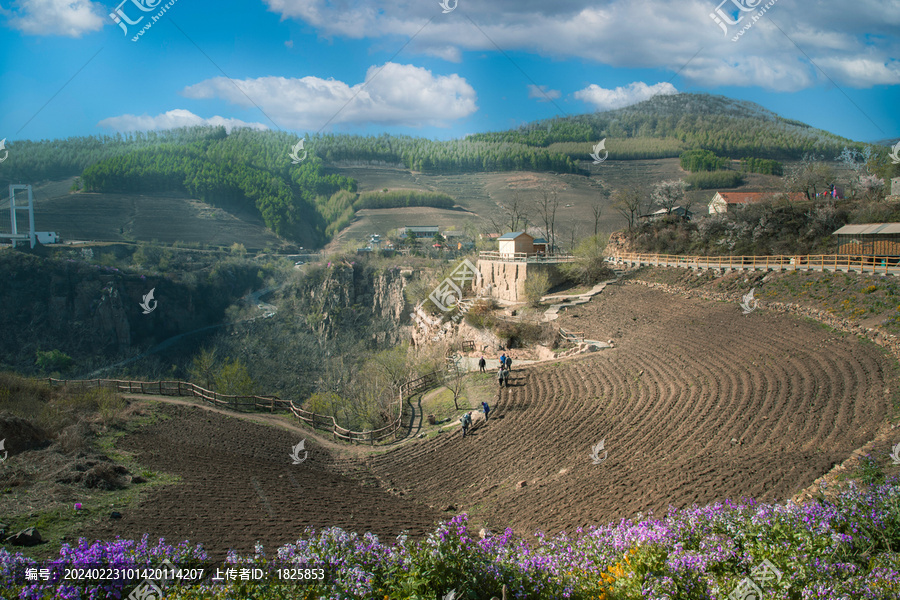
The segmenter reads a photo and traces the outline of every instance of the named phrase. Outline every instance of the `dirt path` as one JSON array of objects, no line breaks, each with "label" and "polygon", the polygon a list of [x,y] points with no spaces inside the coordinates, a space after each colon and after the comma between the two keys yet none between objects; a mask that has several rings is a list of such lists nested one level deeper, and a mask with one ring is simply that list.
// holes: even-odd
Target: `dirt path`
[{"label": "dirt path", "polygon": [[314,441],[320,446],[327,449],[332,453],[338,456],[362,456],[370,454],[375,450],[383,451],[383,447],[377,447],[373,448],[368,446],[335,442],[328,434],[290,422],[284,418],[284,413],[277,415],[262,413],[248,413],[219,408],[191,400],[168,396],[144,394],[121,394],[126,398],[138,401],[151,401],[174,405],[192,407],[206,411],[262,425],[276,427]]}]

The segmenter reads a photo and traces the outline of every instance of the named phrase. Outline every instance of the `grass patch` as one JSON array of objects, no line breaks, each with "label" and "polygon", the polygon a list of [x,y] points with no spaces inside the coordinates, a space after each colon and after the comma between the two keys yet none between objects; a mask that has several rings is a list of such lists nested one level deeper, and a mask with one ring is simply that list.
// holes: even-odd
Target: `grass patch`
[{"label": "grass patch", "polygon": [[[14,549],[18,552],[38,560],[58,557],[61,545],[67,542],[72,543],[76,541],[81,530],[90,525],[109,518],[113,510],[122,513],[138,506],[141,498],[154,488],[180,482],[180,478],[173,475],[144,470],[139,474],[146,479],[146,483],[115,491],[83,490],[76,501],[82,504],[82,510],[75,510],[72,502],[64,504],[57,503],[51,508],[37,509],[32,512],[3,518],[3,522],[7,527],[8,532],[13,533],[29,527],[35,527],[46,542],[37,546]],[[47,502],[47,498],[38,496],[25,490],[19,493],[17,500],[25,505],[32,503],[36,506]],[[3,493],[12,493],[8,489]]]},{"label": "grass patch", "polygon": [[[112,511],[124,512],[137,506],[142,494],[160,485],[170,485],[179,481],[178,477],[145,469],[130,453],[117,449],[118,442],[125,436],[167,418],[155,404],[131,401],[107,389],[76,390],[50,386],[44,381],[24,378],[10,373],[0,373],[0,410],[40,428],[42,443],[8,458],[2,470],[3,487],[0,491],[0,519],[9,534],[31,527],[36,528],[46,542],[37,546],[20,550],[23,554],[38,559],[57,555],[62,543],[75,541],[84,527],[108,518]],[[127,473],[144,478],[133,484]],[[74,510],[75,503],[81,504],[81,510]]]},{"label": "grass patch", "polygon": [[459,413],[469,409],[469,399],[465,389],[458,400],[460,408],[458,411],[454,404],[452,391],[445,387],[443,387],[426,394],[427,399],[423,399],[422,408],[424,415],[434,414],[437,421],[440,422],[446,419],[454,419],[459,416]]}]

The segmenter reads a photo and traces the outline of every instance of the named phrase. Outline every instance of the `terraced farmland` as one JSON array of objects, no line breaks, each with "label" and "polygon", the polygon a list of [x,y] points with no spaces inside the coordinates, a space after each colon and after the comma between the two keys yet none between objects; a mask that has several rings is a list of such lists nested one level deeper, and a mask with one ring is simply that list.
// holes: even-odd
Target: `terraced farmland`
[{"label": "terraced farmland", "polygon": [[[892,367],[879,348],[828,331],[815,324],[765,312],[743,316],[736,305],[680,299],[657,291],[609,286],[598,299],[561,318],[562,327],[584,329],[588,338],[617,340],[617,347],[583,359],[516,371],[511,388],[501,391],[495,417],[469,439],[453,434],[370,459],[369,469],[393,487],[410,488],[426,502],[454,502],[495,528],[510,524],[520,531],[569,529],[591,523],[603,523],[644,511],[747,496],[762,500],[785,500],[868,441],[888,412],[884,389]],[[589,452],[602,438],[609,453],[604,463],[595,466]]]},{"label": "terraced farmland", "polygon": [[[173,541],[188,537],[218,554],[232,547],[247,553],[257,539],[270,548],[297,538],[305,527],[336,526],[390,537],[408,529],[413,536],[423,534],[435,520],[466,510],[475,524],[499,530],[511,525],[520,535],[604,523],[646,512],[747,496],[760,500],[785,500],[871,439],[888,412],[887,390],[892,384],[894,364],[878,347],[798,319],[760,310],[744,317],[737,305],[683,298],[636,286],[610,286],[596,300],[560,316],[562,327],[583,330],[590,339],[615,339],[616,347],[582,358],[515,369],[509,389],[498,390],[491,419],[463,440],[458,429],[427,439],[414,439],[375,455],[358,446],[356,455],[343,455],[329,442],[309,433],[310,460],[293,466],[288,452],[299,436],[191,408],[178,408],[174,417],[124,439],[120,446],[150,468],[181,475],[183,484],[159,490],[137,510],[91,531],[101,537],[163,535]],[[591,448],[604,438],[608,457],[598,465],[590,459]]]}]

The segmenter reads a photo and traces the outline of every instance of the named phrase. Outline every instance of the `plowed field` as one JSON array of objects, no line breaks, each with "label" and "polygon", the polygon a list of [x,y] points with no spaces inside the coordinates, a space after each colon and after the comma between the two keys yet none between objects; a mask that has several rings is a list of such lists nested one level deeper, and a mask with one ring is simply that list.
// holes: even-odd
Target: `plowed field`
[{"label": "plowed field", "polygon": [[[640,512],[746,496],[761,500],[786,499],[864,444],[887,414],[886,383],[891,364],[879,348],[827,330],[814,323],[760,311],[744,316],[737,305],[685,299],[638,287],[608,286],[600,296],[560,318],[562,328],[585,331],[587,339],[616,339],[617,346],[586,358],[515,371],[512,387],[501,391],[495,419],[466,439],[457,434],[419,443],[369,460],[369,469],[395,487],[416,489],[416,496],[431,502],[455,502],[495,528],[511,525],[522,533],[538,530],[550,532],[614,520]],[[596,466],[590,458],[591,448],[604,438],[608,459]]]},{"label": "plowed field", "polygon": [[[744,317],[736,305],[687,299],[635,286],[608,286],[600,296],[560,317],[561,327],[584,331],[589,339],[614,339],[617,346],[583,358],[515,369],[510,388],[499,391],[491,419],[463,440],[458,431],[402,444],[387,453],[337,460],[324,444],[308,443],[309,460],[293,466],[287,452],[300,439],[294,434],[191,408],[165,407],[175,417],[123,440],[120,447],[135,452],[148,467],[182,475],[183,484],[158,491],[139,510],[90,532],[102,537],[160,535],[171,541],[189,538],[218,553],[232,547],[248,553],[257,539],[269,548],[294,540],[304,527],[337,525],[352,531],[371,531],[386,539],[407,528],[414,536],[429,529],[443,505],[452,504],[494,529],[511,525],[518,533],[550,532],[632,516],[636,513],[747,496],[762,500],[785,500],[868,441],[887,414],[892,362],[878,347],[795,318],[760,310]],[[595,465],[590,457],[591,448],[604,438],[607,460]]]},{"label": "plowed field", "polygon": [[215,558],[222,558],[230,548],[250,555],[257,540],[269,551],[300,538],[304,528],[338,526],[348,531],[371,532],[388,541],[407,528],[414,537],[430,531],[438,513],[407,499],[394,496],[379,488],[377,482],[364,475],[352,479],[337,473],[330,454],[308,436],[305,448],[307,459],[296,466],[290,456],[292,447],[304,437],[287,431],[191,407],[165,405],[160,410],[170,418],[122,440],[116,448],[134,453],[150,469],[180,475],[182,483],[153,491],[137,510],[123,510],[122,520],[105,520],[85,534],[98,539],[138,538],[145,533],[176,543],[185,539],[202,544]]}]

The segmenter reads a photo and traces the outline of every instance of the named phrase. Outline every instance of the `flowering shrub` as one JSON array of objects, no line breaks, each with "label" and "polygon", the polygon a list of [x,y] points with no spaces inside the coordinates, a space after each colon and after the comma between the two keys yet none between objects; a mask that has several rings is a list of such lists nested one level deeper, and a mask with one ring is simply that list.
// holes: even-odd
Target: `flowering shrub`
[{"label": "flowering shrub", "polygon": [[[404,535],[386,545],[370,534],[349,534],[337,528],[305,532],[302,539],[277,549],[270,559],[259,544],[253,556],[228,555],[227,565],[268,569],[289,564],[323,568],[326,578],[310,583],[284,582],[272,576],[256,581],[173,583],[164,596],[171,600],[291,598],[345,600],[436,600],[455,590],[457,599],[488,599],[500,595],[504,584],[511,599],[666,600],[724,600],[736,590],[759,584],[765,598],[784,600],[900,599],[900,487],[893,481],[864,491],[851,485],[832,498],[804,504],[721,503],[668,512],[663,518],[641,518],[549,537],[539,532],[531,542],[515,537],[510,529],[482,540],[469,536],[467,515],[461,514],[444,523],[422,541],[411,544]],[[165,558],[183,569],[207,558],[199,546],[158,544],[150,547],[145,536],[142,541],[80,542],[76,547],[64,546],[55,565],[131,564],[156,567]],[[0,549],[0,595],[6,598],[125,598],[137,581],[100,585],[91,581],[58,583],[21,581],[21,570],[35,562]],[[778,577],[760,579],[755,570],[765,560],[777,570]]]}]

